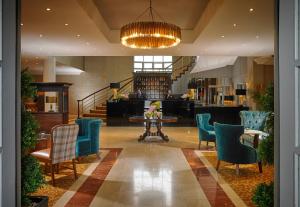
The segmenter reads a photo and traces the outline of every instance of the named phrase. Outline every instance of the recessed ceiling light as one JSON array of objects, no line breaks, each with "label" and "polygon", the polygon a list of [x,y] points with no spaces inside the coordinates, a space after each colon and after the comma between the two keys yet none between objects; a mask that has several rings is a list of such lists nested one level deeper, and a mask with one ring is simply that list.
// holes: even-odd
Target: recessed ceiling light
[{"label": "recessed ceiling light", "polygon": [[70,24],[66,23],[63,25],[67,26]]},{"label": "recessed ceiling light", "polygon": [[223,36],[222,34],[221,38],[225,38],[224,34]]},{"label": "recessed ceiling light", "polygon": [[46,11],[51,11],[51,8],[46,8]]},{"label": "recessed ceiling light", "polygon": [[250,7],[249,12],[254,12],[254,10],[255,9],[251,8]]},{"label": "recessed ceiling light", "polygon": [[237,27],[237,23],[236,25],[234,22],[233,27]]},{"label": "recessed ceiling light", "polygon": [[42,38],[43,36],[43,34],[40,34],[39,37]]},{"label": "recessed ceiling light", "polygon": [[23,26],[25,24],[22,23],[19,25]]},{"label": "recessed ceiling light", "polygon": [[80,36],[80,34],[77,34],[76,37],[79,38]]}]

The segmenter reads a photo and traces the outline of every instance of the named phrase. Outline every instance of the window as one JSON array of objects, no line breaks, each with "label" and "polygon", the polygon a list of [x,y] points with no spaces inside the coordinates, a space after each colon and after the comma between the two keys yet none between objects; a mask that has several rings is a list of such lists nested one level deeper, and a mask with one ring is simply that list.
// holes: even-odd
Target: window
[{"label": "window", "polygon": [[134,56],[134,72],[154,72],[171,73],[172,71],[172,65],[173,57],[171,56]]}]

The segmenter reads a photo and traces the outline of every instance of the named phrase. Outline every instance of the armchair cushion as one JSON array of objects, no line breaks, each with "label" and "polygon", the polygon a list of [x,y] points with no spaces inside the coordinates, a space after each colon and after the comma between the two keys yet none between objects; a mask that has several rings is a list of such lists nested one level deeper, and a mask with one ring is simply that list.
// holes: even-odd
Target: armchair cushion
[{"label": "armchair cushion", "polygon": [[46,148],[48,149],[45,149],[33,152],[30,154],[39,160],[43,162],[50,162],[50,148]]}]

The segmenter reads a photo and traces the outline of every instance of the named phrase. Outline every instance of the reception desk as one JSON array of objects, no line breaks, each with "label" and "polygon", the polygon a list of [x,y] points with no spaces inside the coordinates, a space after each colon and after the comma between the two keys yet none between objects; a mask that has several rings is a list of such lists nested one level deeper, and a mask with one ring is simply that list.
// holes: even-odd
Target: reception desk
[{"label": "reception desk", "polygon": [[241,123],[240,114],[239,116],[240,111],[249,110],[249,107],[239,106],[216,106],[210,105],[212,106],[207,106],[195,105],[195,114],[210,113],[211,115],[210,125],[211,124],[213,124],[215,122],[226,124],[240,125]]},{"label": "reception desk", "polygon": [[[196,114],[203,113],[211,113],[211,125],[213,122],[217,122],[229,124],[241,124],[240,119],[239,112],[243,110],[249,110],[249,107],[237,106],[204,106],[197,104],[193,101],[177,100],[162,100],[162,111],[163,115],[168,116],[174,116],[178,118],[178,121],[175,123],[165,123],[164,126],[196,126],[195,118]],[[129,117],[134,116],[140,116],[144,114],[145,108],[145,100],[128,100],[124,101],[122,100],[117,102],[107,102],[107,126],[141,126],[144,124],[138,123],[133,123],[129,122]]]}]

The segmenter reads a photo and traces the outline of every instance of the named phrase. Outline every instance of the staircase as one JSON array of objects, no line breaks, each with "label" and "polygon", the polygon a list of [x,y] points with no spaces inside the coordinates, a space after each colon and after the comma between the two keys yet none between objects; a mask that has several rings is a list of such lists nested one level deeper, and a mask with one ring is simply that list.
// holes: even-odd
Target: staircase
[{"label": "staircase", "polygon": [[107,118],[107,107],[106,103],[102,103],[100,106],[96,106],[95,109],[91,109],[89,113],[85,113],[81,116],[86,117],[93,117],[102,119],[103,122],[106,122]]},{"label": "staircase", "polygon": [[[78,105],[77,112],[78,110],[77,118],[86,117],[100,118],[104,121],[102,122],[106,122],[107,118],[107,106],[106,104],[107,100],[111,100],[113,96],[109,85],[91,94],[80,100],[77,100]],[[119,84],[120,82],[120,89],[118,89],[118,93],[127,93],[132,92],[133,88],[133,77],[131,77],[118,82]]]},{"label": "staircase", "polygon": [[174,61],[173,66],[173,70],[171,78],[172,78],[172,82],[176,81],[182,77],[187,71],[191,71],[191,69],[193,69],[196,64],[197,57],[195,56],[183,56]]}]

